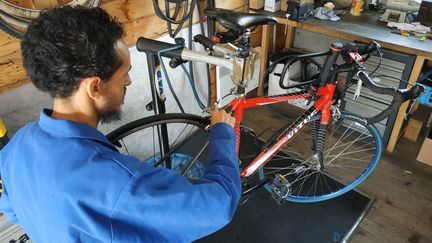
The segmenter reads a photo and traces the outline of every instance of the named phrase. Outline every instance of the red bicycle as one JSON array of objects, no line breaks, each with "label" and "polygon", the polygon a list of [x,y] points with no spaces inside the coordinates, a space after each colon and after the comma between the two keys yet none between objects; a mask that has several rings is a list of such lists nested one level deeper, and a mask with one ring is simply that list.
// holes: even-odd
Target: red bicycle
[{"label": "red bicycle", "polygon": [[[379,50],[380,46],[374,42],[367,45],[348,43],[332,43],[328,52],[299,55],[281,55],[280,60],[299,60],[322,56],[327,57],[319,73],[311,79],[286,88],[296,88],[301,90],[281,95],[252,98],[245,98],[245,88],[250,80],[246,71],[256,57],[250,45],[250,29],[257,25],[275,23],[274,19],[268,16],[239,13],[218,9],[207,11],[207,15],[222,23],[229,31],[218,36],[235,45],[234,51],[224,48],[203,36],[196,36],[195,40],[205,46],[209,52],[204,53],[187,50],[181,45],[170,44],[140,37],[137,42],[137,49],[147,54],[150,74],[156,73],[159,65],[164,69],[161,56],[171,58],[170,66],[175,67],[187,61],[198,61],[223,66],[237,72],[233,81],[235,88],[232,92],[235,96],[226,109],[234,114],[235,118],[236,147],[240,162],[244,160],[241,154],[241,135],[249,130],[242,126],[243,112],[249,108],[277,103],[297,99],[305,99],[314,104],[294,121],[275,132],[263,145],[257,156],[249,163],[240,163],[243,186],[243,195],[247,195],[263,185],[280,204],[285,200],[297,202],[316,202],[336,197],[356,187],[370,175],[380,159],[382,151],[382,143],[380,134],[372,124],[388,117],[391,112],[397,111],[401,103],[407,100],[417,98],[423,88],[417,85],[410,89],[402,90],[378,86],[369,76],[362,65],[372,52]],[[209,119],[191,114],[161,114],[130,122],[107,135],[110,141],[125,153],[132,154],[149,163],[174,169],[192,181],[203,175],[206,158]],[[382,112],[374,117],[364,118],[344,111],[341,105],[341,100],[347,88],[354,81],[350,80],[343,85],[337,84],[337,75],[342,72],[353,72],[362,82],[364,86],[377,93],[390,95],[394,97],[392,104]],[[153,108],[164,111],[159,92],[153,92],[155,100]],[[153,91],[161,87],[155,83],[154,75],[149,75],[153,86]],[[338,56],[345,61],[341,64],[337,64]],[[275,66],[270,65],[268,72]],[[243,68],[236,69],[236,65]]]}]

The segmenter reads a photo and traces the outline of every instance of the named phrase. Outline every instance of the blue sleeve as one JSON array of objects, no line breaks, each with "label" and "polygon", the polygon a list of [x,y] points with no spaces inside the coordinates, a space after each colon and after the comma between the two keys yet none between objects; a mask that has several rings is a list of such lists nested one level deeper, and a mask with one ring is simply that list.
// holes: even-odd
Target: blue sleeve
[{"label": "blue sleeve", "polygon": [[3,191],[1,195],[0,202],[0,210],[9,220],[12,224],[19,224],[18,220],[13,210],[10,205],[8,194],[6,189],[3,184]]},{"label": "blue sleeve", "polygon": [[131,180],[122,193],[112,214],[111,221],[113,242],[139,241],[144,242],[190,242],[210,234],[221,228],[231,221],[240,198],[241,186],[238,164],[235,149],[235,137],[233,129],[228,124],[217,124],[212,127],[209,140],[210,146],[209,162],[206,166],[205,174],[201,180],[193,184],[172,170],[157,168],[145,171]]},{"label": "blue sleeve", "polygon": [[[8,218],[10,222],[14,224],[18,224],[19,223],[15,213],[14,212],[14,211],[10,205],[10,203],[8,193],[6,187],[5,183],[4,185],[4,180],[2,180],[2,192],[0,200],[0,211]],[[0,166],[4,165],[3,164],[1,151],[0,153]],[[1,175],[1,170],[0,173]]]}]

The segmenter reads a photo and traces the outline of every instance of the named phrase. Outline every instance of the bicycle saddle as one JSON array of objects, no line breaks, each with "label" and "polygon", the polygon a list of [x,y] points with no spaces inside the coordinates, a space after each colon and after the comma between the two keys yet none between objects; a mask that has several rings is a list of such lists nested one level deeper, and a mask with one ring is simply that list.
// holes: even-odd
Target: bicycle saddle
[{"label": "bicycle saddle", "polygon": [[273,25],[277,23],[277,21],[275,17],[270,16],[262,14],[255,14],[238,12],[230,10],[215,8],[210,8],[205,10],[206,16],[212,19],[217,21],[224,27],[228,29],[236,32],[241,33],[245,32],[248,28],[260,25],[272,24]]}]

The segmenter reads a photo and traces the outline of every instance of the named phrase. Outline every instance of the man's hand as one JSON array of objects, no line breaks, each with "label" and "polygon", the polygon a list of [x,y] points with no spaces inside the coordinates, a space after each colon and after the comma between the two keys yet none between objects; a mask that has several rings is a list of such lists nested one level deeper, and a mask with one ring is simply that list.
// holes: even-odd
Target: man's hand
[{"label": "man's hand", "polygon": [[211,124],[212,126],[218,123],[225,123],[231,126],[232,127],[234,127],[235,122],[235,118],[228,114],[223,110],[218,110],[216,109],[211,112]]}]

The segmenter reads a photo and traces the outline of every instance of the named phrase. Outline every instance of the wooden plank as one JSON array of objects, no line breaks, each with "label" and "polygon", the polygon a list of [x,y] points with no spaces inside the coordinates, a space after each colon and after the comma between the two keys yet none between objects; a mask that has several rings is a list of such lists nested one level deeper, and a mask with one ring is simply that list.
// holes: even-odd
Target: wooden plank
[{"label": "wooden plank", "polygon": [[[3,32],[0,32],[0,86],[0,93],[2,92],[1,90],[9,90],[13,87],[17,87],[16,86],[17,81],[22,82],[27,79],[24,71],[22,67],[20,44],[19,40],[15,38],[10,36]],[[3,88],[3,86],[10,84],[15,84],[7,87]]]},{"label": "wooden plank", "polygon": [[[138,37],[143,36],[149,38],[157,38],[167,33],[167,27],[166,23],[155,15],[151,1],[125,0],[103,0],[101,6],[102,8],[106,9],[109,13],[117,18],[123,24],[125,31],[125,42],[130,47],[134,46]],[[14,88],[29,82],[29,81],[22,67],[20,44],[19,40],[12,37],[4,32],[0,32],[0,93]],[[225,0],[217,1],[217,7],[242,11],[244,2],[243,0],[237,0],[233,1]],[[194,14],[195,23],[198,21],[197,10]],[[159,0],[161,9],[164,10],[163,0]],[[205,0],[201,0],[201,6],[205,8]],[[174,4],[171,4],[171,9],[174,9]]]},{"label": "wooden plank", "polygon": [[216,7],[218,8],[234,10],[239,11],[237,10],[243,9],[244,5],[244,0],[220,0],[216,1]]},{"label": "wooden plank", "polygon": [[0,94],[4,92],[6,92],[15,89],[31,82],[28,78],[24,79],[21,79],[17,80],[14,82],[10,82],[7,84],[3,86],[0,86]]},{"label": "wooden plank", "polygon": [[[9,59],[5,60],[3,57],[0,63],[0,87],[19,82],[25,82],[25,80],[29,81],[23,67],[22,63],[22,59],[20,53],[16,52],[11,55]],[[9,86],[8,90],[12,87],[16,87],[16,85],[11,85],[13,86]]]},{"label": "wooden plank", "polygon": [[3,57],[4,58],[9,59],[9,57],[7,57],[15,52],[21,51],[20,50],[20,40],[7,34],[4,32],[0,31],[0,63]]},{"label": "wooden plank", "polygon": [[363,220],[362,224],[358,227],[351,237],[351,238],[349,242],[354,243],[378,243],[388,243],[382,241],[369,232],[367,228],[365,229],[364,230],[365,226],[362,225],[364,225],[366,220]]},{"label": "wooden plank", "polygon": [[253,32],[252,30],[251,41],[251,46],[255,47],[257,46],[261,46],[262,40],[262,26],[258,26]]},{"label": "wooden plank", "polygon": [[[376,210],[371,211],[367,218],[362,225],[366,230],[377,238],[381,241],[386,242],[412,242],[411,239],[419,239],[415,242],[428,242],[432,239],[422,234],[427,232],[430,228],[416,229],[419,223],[415,222],[415,218],[409,215],[404,214],[397,210],[395,210],[390,207],[385,207],[381,208],[376,208]],[[393,216],[394,213],[397,216]]]},{"label": "wooden plank", "polygon": [[215,104],[217,100],[216,93],[216,70],[215,65],[211,65],[210,75],[211,85],[211,89],[210,100],[211,104],[210,105],[211,109],[213,109],[215,108]]},{"label": "wooden plank", "polygon": [[335,22],[328,26],[327,22],[314,19],[309,19],[304,22],[299,22],[291,20],[287,20],[284,13],[280,12],[274,13],[263,11],[265,13],[276,17],[279,23],[306,30],[350,41],[357,41],[365,43],[368,43],[372,41],[378,41],[382,47],[404,53],[415,55],[420,55],[430,59],[432,59],[432,50],[428,44],[418,42],[414,43],[413,39],[391,34],[389,29],[378,24],[376,20],[378,16],[377,14],[370,13],[359,18],[355,18],[348,14],[343,16],[343,21]]},{"label": "wooden plank", "polygon": [[[122,22],[122,23],[135,20],[142,17],[146,17],[154,14],[153,6],[150,1],[146,2],[147,1],[137,1],[115,0],[110,1],[103,1],[100,6],[112,15],[116,17],[118,21]],[[160,4],[164,11],[165,9],[164,4]]]},{"label": "wooden plank", "polygon": [[294,40],[295,34],[295,27],[291,26],[288,26],[287,28],[287,32],[285,44],[285,48],[288,49],[292,48]]},{"label": "wooden plank", "polygon": [[266,25],[264,27],[263,25],[262,38],[262,47],[261,56],[260,61],[261,59],[260,68],[260,74],[258,82],[258,90],[257,94],[258,96],[262,96],[263,95],[262,82],[262,78],[263,78],[266,67],[266,65],[268,54],[269,49],[268,45],[268,41],[270,34],[269,27],[270,26]]},{"label": "wooden plank", "polygon": [[[257,95],[262,97],[263,93],[262,86],[261,82],[265,71],[266,69],[266,65],[270,51],[273,47],[273,26],[270,26],[266,25],[261,27],[262,29],[261,43],[262,49],[260,60],[260,69]],[[284,26],[278,25],[277,24],[276,35],[276,51],[279,51],[283,49],[285,45],[284,40]],[[257,41],[252,41],[253,44]]]},{"label": "wooden plank", "polygon": [[[399,110],[393,126],[391,134],[387,147],[387,151],[389,152],[393,152],[395,148],[404,119],[404,116],[406,111],[408,107],[409,102],[404,102],[401,106]],[[424,63],[426,58],[423,56],[417,56],[408,82],[410,84],[414,84],[419,77]]]}]

